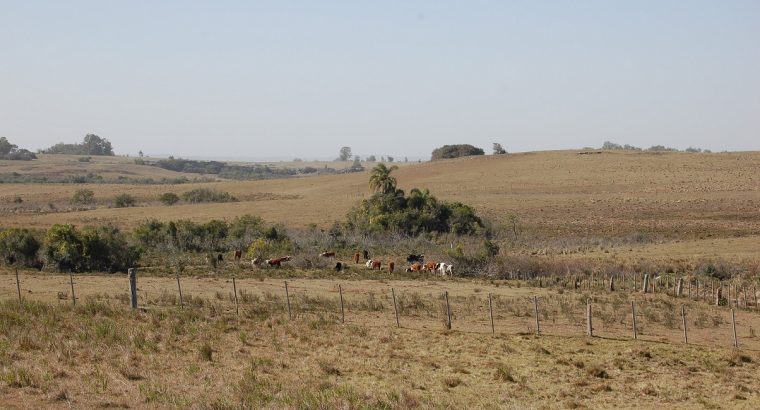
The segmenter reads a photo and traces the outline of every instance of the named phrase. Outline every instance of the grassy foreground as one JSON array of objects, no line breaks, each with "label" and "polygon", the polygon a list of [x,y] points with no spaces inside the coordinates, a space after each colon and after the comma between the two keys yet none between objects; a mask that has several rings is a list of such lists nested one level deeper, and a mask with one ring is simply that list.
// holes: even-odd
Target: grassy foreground
[{"label": "grassy foreground", "polygon": [[67,303],[25,302],[23,306],[12,300],[0,301],[0,402],[6,408],[269,408],[512,408],[643,407],[756,408],[760,402],[757,353],[729,349],[600,338],[492,334],[439,330],[399,329],[361,324],[341,324],[335,315],[323,314],[304,315],[288,321],[286,313],[269,312],[260,304],[246,305],[238,317],[212,306],[130,311],[114,299],[89,297],[72,307]]}]

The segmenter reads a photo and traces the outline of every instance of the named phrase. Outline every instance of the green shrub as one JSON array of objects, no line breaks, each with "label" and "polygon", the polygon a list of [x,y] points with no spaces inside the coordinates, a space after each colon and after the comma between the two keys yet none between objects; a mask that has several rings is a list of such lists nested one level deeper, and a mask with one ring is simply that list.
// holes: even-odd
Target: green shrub
[{"label": "green shrub", "polygon": [[27,229],[12,228],[0,231],[0,254],[6,263],[19,263],[28,267],[36,266],[38,250],[42,247],[40,241],[35,233]]},{"label": "green shrub", "polygon": [[94,201],[94,192],[89,189],[79,189],[73,194],[71,202],[74,204],[83,205],[92,204]]},{"label": "green shrub", "polygon": [[168,206],[174,205],[176,203],[180,200],[179,196],[177,194],[170,192],[169,192],[162,194],[159,198],[159,200],[164,204]]},{"label": "green shrub", "polygon": [[47,231],[44,241],[44,256],[47,263],[53,265],[60,271],[70,270],[78,272],[85,271],[105,271],[109,272],[124,271],[129,267],[133,267],[139,258],[140,252],[128,243],[126,236],[113,226],[87,227],[80,231],[72,225],[55,225]]},{"label": "green shrub", "polygon": [[222,192],[207,188],[199,188],[186,192],[182,194],[184,200],[191,203],[214,202],[231,202],[237,200],[232,195],[227,192]]},{"label": "green shrub", "polygon": [[136,205],[136,201],[134,197],[128,194],[124,193],[116,196],[115,201],[115,207],[120,208],[131,207]]},{"label": "green shrub", "polygon": [[466,156],[484,155],[484,151],[482,148],[478,148],[468,144],[459,144],[455,145],[445,145],[442,147],[436,148],[432,153],[431,160],[435,160],[455,158]]}]

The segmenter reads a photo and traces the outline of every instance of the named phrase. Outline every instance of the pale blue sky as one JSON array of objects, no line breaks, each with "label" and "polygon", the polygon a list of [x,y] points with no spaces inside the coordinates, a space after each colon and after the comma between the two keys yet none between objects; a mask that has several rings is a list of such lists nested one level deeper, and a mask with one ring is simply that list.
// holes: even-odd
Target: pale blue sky
[{"label": "pale blue sky", "polygon": [[428,156],[433,147],[454,143],[472,143],[490,151],[491,142],[500,142],[511,152],[601,145],[606,140],[642,146],[660,144],[684,148],[690,145],[717,150],[760,150],[760,1],[457,1],[282,1],[0,1],[0,135],[31,149],[80,140],[89,131],[110,139],[119,153],[170,153],[187,156],[258,157],[335,157],[340,146],[349,145],[360,155]]}]

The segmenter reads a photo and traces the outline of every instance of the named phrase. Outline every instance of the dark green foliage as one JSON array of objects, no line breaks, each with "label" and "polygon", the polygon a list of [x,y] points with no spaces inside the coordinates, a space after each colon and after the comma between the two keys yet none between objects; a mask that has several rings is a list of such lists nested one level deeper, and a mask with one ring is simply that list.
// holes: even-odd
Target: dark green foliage
[{"label": "dark green foliage", "polygon": [[13,228],[0,231],[0,255],[6,263],[16,263],[22,266],[31,267],[37,265],[37,253],[41,246],[41,242],[36,233],[26,229],[21,229]]},{"label": "dark green foliage", "polygon": [[80,231],[72,225],[55,225],[46,232],[44,244],[44,255],[46,263],[56,267],[60,272],[69,270],[77,272],[88,271],[105,271],[109,272],[124,271],[129,267],[133,267],[139,258],[140,252],[127,242],[127,237],[116,228],[111,226],[93,227],[87,227]]},{"label": "dark green foliage", "polygon": [[249,165],[230,165],[224,162],[212,161],[201,161],[170,157],[153,163],[136,158],[135,162],[141,164],[155,166],[165,169],[180,172],[216,175],[227,179],[246,180],[252,180],[278,178],[293,176],[299,173],[307,173],[302,170],[291,168],[282,168],[259,164]]},{"label": "dark green foliage", "polygon": [[456,145],[444,145],[443,147],[437,148],[432,152],[431,160],[446,159],[477,155],[484,155],[484,150],[468,144],[458,144]]},{"label": "dark green foliage", "polygon": [[472,234],[483,228],[483,223],[471,207],[460,203],[448,203],[439,201],[426,190],[419,190],[415,188],[411,191],[409,196],[405,196],[401,189],[391,193],[377,193],[370,198],[363,201],[348,213],[346,226],[352,231],[373,232],[396,231],[411,235],[418,235],[425,232]]},{"label": "dark green foliage", "polygon": [[193,203],[210,202],[232,202],[237,200],[232,195],[227,192],[222,192],[207,188],[199,188],[183,193],[182,197],[185,201]]},{"label": "dark green foliage", "polygon": [[41,151],[42,153],[49,154],[89,155],[113,156],[114,154],[111,143],[106,139],[93,134],[87,134],[81,143],[67,144],[63,143],[59,143],[47,149]]},{"label": "dark green foliage", "polygon": [[78,189],[74,194],[71,201],[73,204],[84,205],[90,204],[94,202],[94,191],[87,189]]},{"label": "dark green foliage", "polygon": [[25,149],[19,149],[17,145],[11,143],[4,137],[0,137],[0,160],[32,160],[37,158],[35,154]]},{"label": "dark green foliage", "polygon": [[152,220],[138,225],[133,232],[134,241],[143,249],[147,250],[168,247],[184,251],[225,251],[233,249],[245,249],[254,240],[262,238],[277,241],[282,241],[288,238],[283,229],[267,225],[260,217],[249,215],[243,215],[229,223],[222,220],[212,220],[206,223],[197,223],[186,220],[163,222]]},{"label": "dark green foliage", "polygon": [[174,205],[176,203],[180,200],[179,196],[174,193],[170,192],[169,192],[162,194],[159,198],[159,200],[164,204],[168,206]]},{"label": "dark green foliage", "polygon": [[124,193],[116,196],[114,204],[117,208],[131,207],[136,205],[136,201],[134,197],[128,194]]}]

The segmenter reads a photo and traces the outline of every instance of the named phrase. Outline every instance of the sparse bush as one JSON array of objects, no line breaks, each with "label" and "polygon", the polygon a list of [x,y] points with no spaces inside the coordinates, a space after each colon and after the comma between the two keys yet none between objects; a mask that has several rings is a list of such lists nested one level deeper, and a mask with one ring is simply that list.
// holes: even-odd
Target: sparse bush
[{"label": "sparse bush", "polygon": [[163,194],[158,199],[164,204],[168,206],[174,205],[176,203],[180,200],[179,196],[176,194],[172,192],[168,192]]},{"label": "sparse bush", "polygon": [[87,163],[91,162],[91,157],[87,156],[88,157],[79,157],[78,160],[80,162]]},{"label": "sparse bush", "polygon": [[94,192],[89,189],[78,189],[74,194],[71,201],[73,204],[84,205],[88,205],[94,203]]},{"label": "sparse bush", "polygon": [[198,188],[182,194],[183,199],[188,202],[193,203],[211,202],[220,203],[236,201],[236,200],[232,195],[227,192],[222,192],[207,188]]},{"label": "sparse bush", "polygon": [[131,207],[136,205],[136,201],[134,197],[128,194],[124,193],[116,196],[114,204],[118,208]]}]

